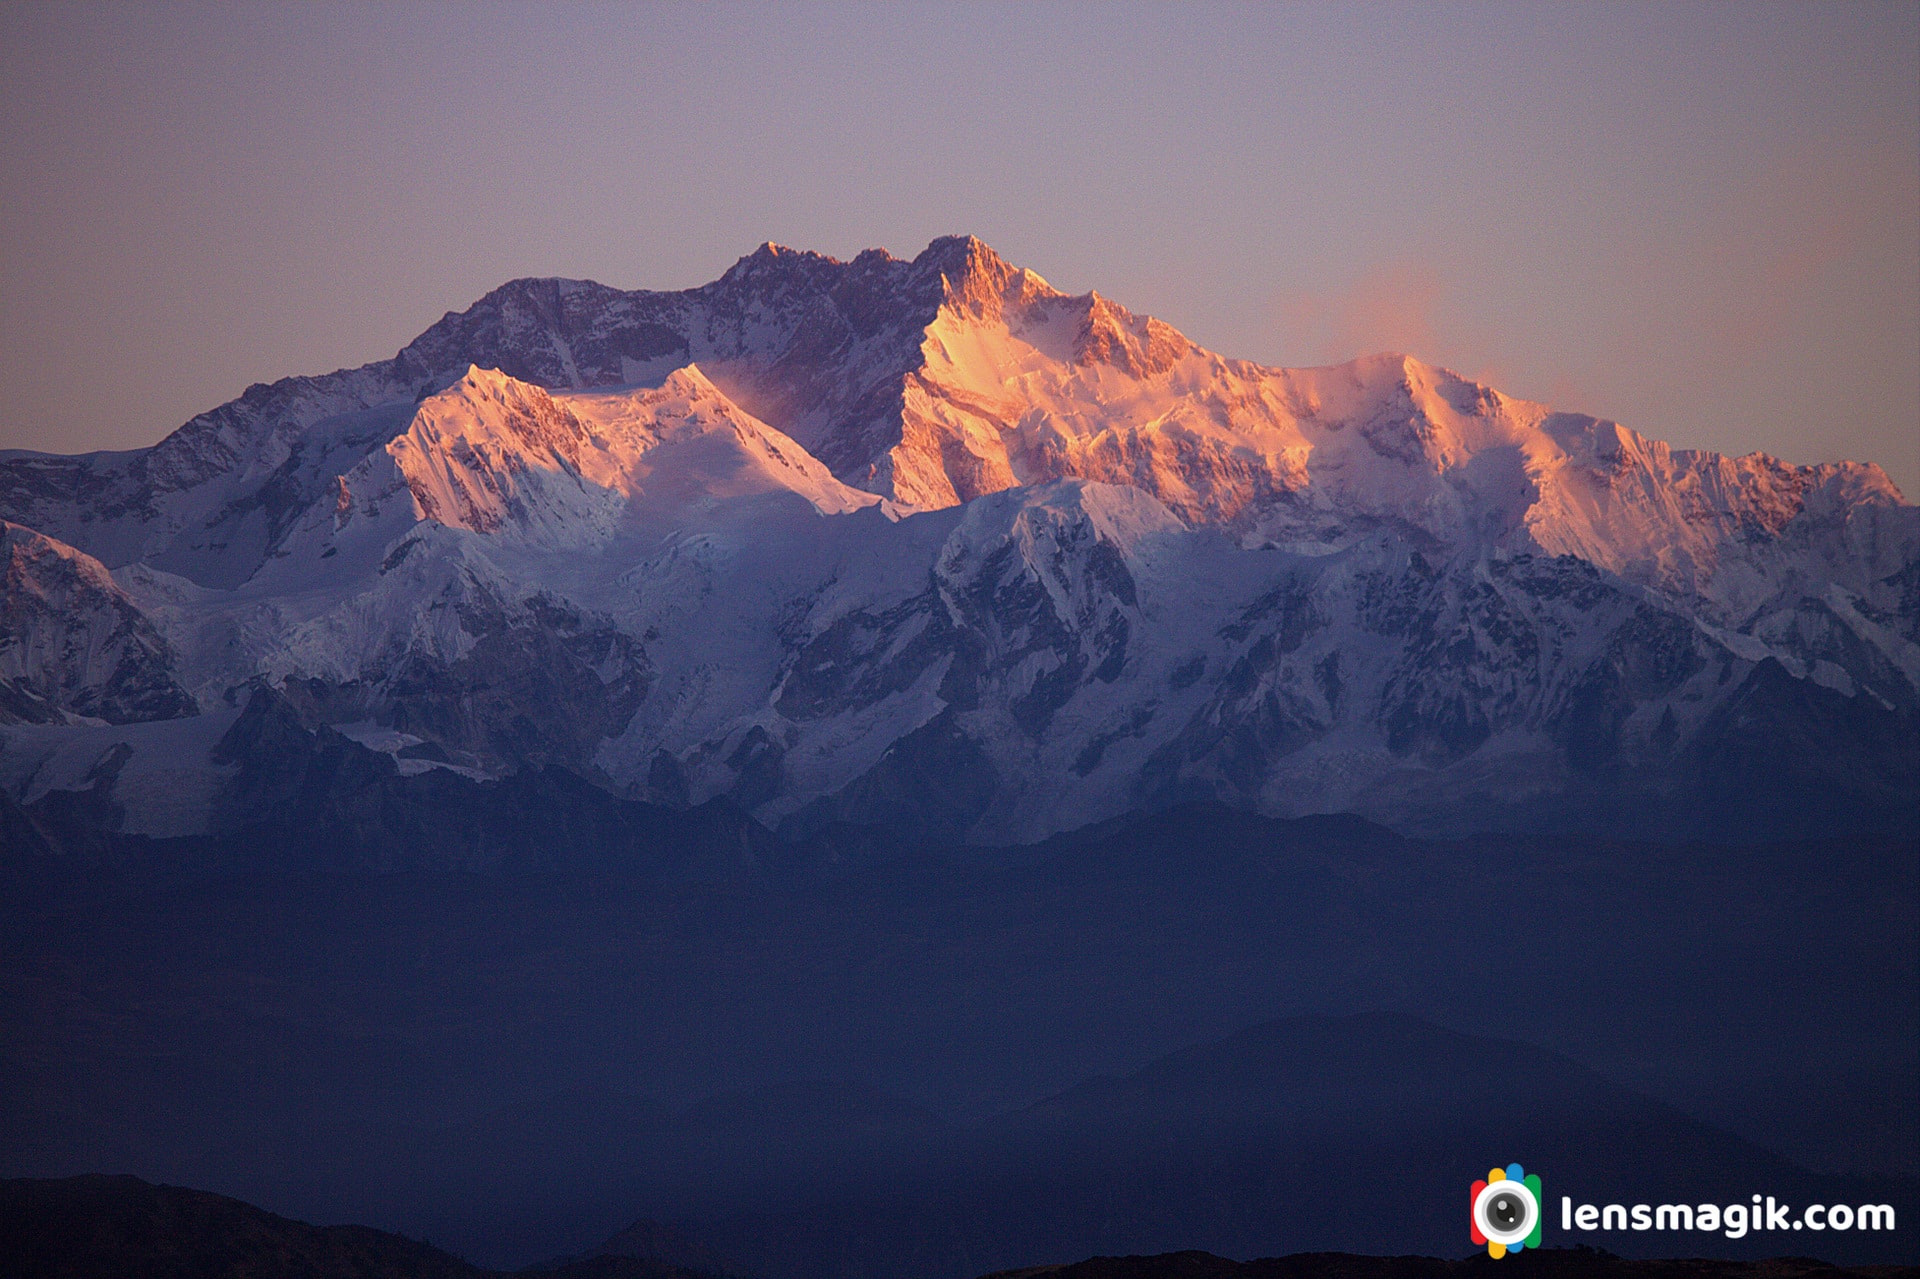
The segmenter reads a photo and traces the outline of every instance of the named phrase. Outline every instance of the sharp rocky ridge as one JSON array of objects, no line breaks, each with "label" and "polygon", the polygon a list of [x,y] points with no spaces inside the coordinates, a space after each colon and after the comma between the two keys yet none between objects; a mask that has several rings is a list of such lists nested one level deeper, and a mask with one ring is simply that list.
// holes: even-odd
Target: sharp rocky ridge
[{"label": "sharp rocky ridge", "polygon": [[1097,294],[1068,296],[969,237],[953,237],[906,261],[872,249],[847,262],[766,244],[709,285],[680,292],[626,291],[575,280],[515,280],[433,326],[389,361],[253,387],[143,451],[75,456],[0,453],[6,584],[0,654],[0,775],[12,806],[55,844],[77,811],[107,834],[188,835],[233,819],[236,733],[289,750],[355,749],[395,784],[430,773],[473,783],[560,768],[623,798],[683,807],[720,799],[790,832],[842,820],[990,842],[1023,841],[1126,812],[1204,797],[1279,815],[1348,810],[1423,833],[1544,824],[1668,835],[1897,828],[1920,813],[1920,514],[1871,463],[1811,465],[1673,449],[1617,424],[1532,403],[1398,354],[1290,370],[1221,357]]}]

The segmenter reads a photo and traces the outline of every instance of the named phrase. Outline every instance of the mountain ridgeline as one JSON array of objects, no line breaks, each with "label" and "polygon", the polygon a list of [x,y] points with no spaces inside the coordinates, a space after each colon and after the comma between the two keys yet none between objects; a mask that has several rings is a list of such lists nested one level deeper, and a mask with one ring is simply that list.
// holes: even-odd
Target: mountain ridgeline
[{"label": "mountain ridgeline", "polygon": [[1028,841],[1123,814],[1204,799],[1278,816],[1344,811],[1431,836],[1506,828],[1757,839],[1904,829],[1920,818],[1920,514],[1872,464],[1802,465],[1671,449],[1614,423],[1549,409],[1396,354],[1305,370],[1224,359],[1096,294],[1069,297],[970,238],[945,238],[908,262],[871,249],[848,263],[767,244],[705,287],[633,293],[573,280],[515,280],[433,326],[389,361],[254,387],[142,451],[76,456],[0,453],[5,585],[0,641],[0,771],[13,838],[56,849],[237,830],[260,803],[260,771],[300,772],[315,753],[353,762],[280,798],[319,804],[351,784],[459,806],[507,779],[566,774],[623,800],[683,810],[718,801],[791,838],[843,822],[984,844]]}]

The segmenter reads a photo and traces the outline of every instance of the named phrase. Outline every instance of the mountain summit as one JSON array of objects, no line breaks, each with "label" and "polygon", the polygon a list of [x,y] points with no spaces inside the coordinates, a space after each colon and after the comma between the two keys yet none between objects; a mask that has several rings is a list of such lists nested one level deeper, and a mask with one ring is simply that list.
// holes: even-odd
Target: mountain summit
[{"label": "mountain summit", "polygon": [[[1549,409],[1398,354],[1285,370],[1221,357],[1095,293],[1070,297],[971,237],[946,237],[908,262],[872,249],[847,262],[767,243],[703,287],[664,294],[552,279],[515,280],[433,326],[387,362],[252,388],[144,451],[80,456],[0,454],[0,516],[17,526],[0,654],[8,718],[0,778],[29,810],[56,790],[103,788],[100,820],[154,833],[219,821],[220,765],[173,761],[168,802],[142,796],[137,721],[180,721],[168,741],[213,743],[263,690],[409,775],[446,768],[478,783],[528,768],[563,767],[623,796],[677,805],[723,797],[773,825],[850,820],[991,840],[1020,839],[1197,795],[1281,814],[1348,810],[1429,831],[1538,820],[1688,833],[1734,821],[1757,833],[1907,821],[1920,791],[1920,514],[1872,464],[1805,465],[1671,449],[1611,422]],[[46,566],[72,564],[115,643],[85,645],[44,607]]]}]

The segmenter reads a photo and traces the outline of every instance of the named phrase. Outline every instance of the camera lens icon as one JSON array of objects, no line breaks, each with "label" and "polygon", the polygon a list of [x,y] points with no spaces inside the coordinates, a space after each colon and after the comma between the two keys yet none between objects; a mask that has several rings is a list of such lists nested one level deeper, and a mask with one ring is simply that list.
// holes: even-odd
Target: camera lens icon
[{"label": "camera lens icon", "polygon": [[1476,1181],[1471,1188],[1471,1235],[1475,1244],[1486,1244],[1491,1257],[1498,1258],[1508,1252],[1539,1246],[1542,1222],[1541,1215],[1542,1190],[1539,1175],[1527,1175],[1519,1164],[1513,1164],[1504,1169],[1492,1169],[1486,1181]]},{"label": "camera lens icon", "polygon": [[1479,1197],[1476,1207],[1476,1220],[1487,1239],[1508,1246],[1525,1240],[1538,1213],[1538,1206],[1523,1184],[1509,1181],[1489,1184]]}]

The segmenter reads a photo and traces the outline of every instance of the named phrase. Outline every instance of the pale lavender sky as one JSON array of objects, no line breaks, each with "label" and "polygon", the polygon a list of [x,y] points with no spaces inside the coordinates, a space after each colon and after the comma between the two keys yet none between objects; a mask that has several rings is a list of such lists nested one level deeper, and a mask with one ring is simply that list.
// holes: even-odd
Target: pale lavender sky
[{"label": "pale lavender sky", "polygon": [[970,231],[1071,292],[1094,288],[1226,354],[1282,364],[1326,362],[1377,349],[1403,349],[1522,395],[1609,417],[1681,446],[1879,461],[1920,498],[1920,4],[1654,5],[848,5],[805,7],[408,4],[87,7],[14,2],[0,11],[0,446],[72,451],[145,445],[253,382],[384,359],[435,319],[515,275],[565,275],[654,289],[703,283],[765,239],[845,257],[872,245],[909,257],[937,234]]}]

